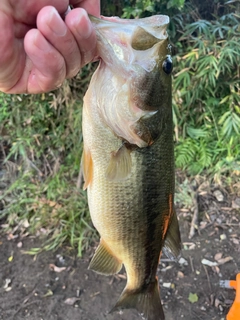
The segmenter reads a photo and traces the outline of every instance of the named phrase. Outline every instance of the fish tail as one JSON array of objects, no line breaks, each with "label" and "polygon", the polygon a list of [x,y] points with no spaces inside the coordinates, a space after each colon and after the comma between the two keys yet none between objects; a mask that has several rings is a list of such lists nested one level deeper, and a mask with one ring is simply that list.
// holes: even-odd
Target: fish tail
[{"label": "fish tail", "polygon": [[136,291],[130,290],[126,287],[123,292],[113,309],[109,312],[111,312],[123,309],[133,308],[137,310],[144,319],[149,320],[164,320],[165,318],[160,298],[158,282],[157,277],[154,282],[153,282],[145,289],[141,289]]}]

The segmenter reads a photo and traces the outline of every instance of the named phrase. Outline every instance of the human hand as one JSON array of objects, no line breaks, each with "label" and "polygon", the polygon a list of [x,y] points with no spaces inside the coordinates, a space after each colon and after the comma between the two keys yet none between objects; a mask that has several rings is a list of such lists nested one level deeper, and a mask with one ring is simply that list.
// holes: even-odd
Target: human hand
[{"label": "human hand", "polygon": [[[65,78],[70,78],[77,74],[80,68],[94,58],[96,46],[96,36],[86,12],[96,16],[100,16],[100,0],[31,0],[0,0],[0,91],[8,93],[37,93],[49,91],[61,86]],[[64,14],[67,10],[69,3],[75,8],[67,14],[63,21]]]}]

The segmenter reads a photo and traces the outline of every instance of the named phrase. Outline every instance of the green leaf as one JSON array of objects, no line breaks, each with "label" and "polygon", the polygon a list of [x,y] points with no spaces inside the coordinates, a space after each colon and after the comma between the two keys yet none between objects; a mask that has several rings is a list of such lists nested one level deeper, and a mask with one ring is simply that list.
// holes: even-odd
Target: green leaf
[{"label": "green leaf", "polygon": [[197,139],[201,137],[206,137],[208,135],[206,131],[200,128],[195,128],[188,126],[187,127],[187,132],[190,137],[194,139]]},{"label": "green leaf", "polygon": [[188,300],[192,303],[194,303],[198,301],[198,295],[195,293],[189,293],[189,295]]}]

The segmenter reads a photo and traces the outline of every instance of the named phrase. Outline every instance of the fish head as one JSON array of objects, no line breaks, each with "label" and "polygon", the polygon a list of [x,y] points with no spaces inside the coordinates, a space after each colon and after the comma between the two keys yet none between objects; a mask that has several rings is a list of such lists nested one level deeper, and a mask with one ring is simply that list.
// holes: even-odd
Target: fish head
[{"label": "fish head", "polygon": [[90,19],[95,27],[98,41],[97,46],[98,57],[106,63],[110,68],[113,67],[116,71],[116,65],[120,67],[122,72],[128,72],[138,65],[147,71],[152,71],[159,58],[164,59],[166,55],[170,55],[171,51],[168,42],[168,35],[166,30],[169,23],[169,17],[165,15],[160,15],[139,19],[121,19],[117,17],[103,17],[100,19],[90,15]]},{"label": "fish head", "polygon": [[[172,69],[171,48],[168,41],[167,27],[169,23],[169,17],[165,15],[158,15],[141,19],[122,19],[115,17],[110,18],[102,17],[101,19],[90,16],[90,18],[95,28],[97,37],[97,51],[100,61],[99,69],[98,86],[99,91],[98,100],[98,104],[101,108],[100,113],[106,125],[111,128],[115,135],[130,143],[141,147],[145,147],[151,143],[151,134],[143,123],[146,119],[147,126],[151,117],[156,118],[157,113],[164,115],[171,113],[171,73]],[[159,121],[155,121],[157,127]],[[101,78],[104,79],[101,83]]]},{"label": "fish head", "polygon": [[[166,30],[169,20],[168,16],[155,16],[157,21],[155,25],[143,27],[141,26],[137,27],[132,37],[131,47],[137,51],[136,55],[138,58],[139,64],[142,69],[141,76],[138,77],[135,85],[135,89],[132,96],[135,104],[138,108],[147,112],[145,117],[149,117],[152,113],[151,111],[161,111],[165,113],[171,106],[171,75],[173,67],[173,64],[171,56],[171,48]],[[144,55],[148,56],[148,60],[144,59]]]}]

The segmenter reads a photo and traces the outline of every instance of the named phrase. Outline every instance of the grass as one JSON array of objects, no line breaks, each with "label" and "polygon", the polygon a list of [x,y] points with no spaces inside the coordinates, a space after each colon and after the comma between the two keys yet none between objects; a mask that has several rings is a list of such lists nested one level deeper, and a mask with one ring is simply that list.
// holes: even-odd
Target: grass
[{"label": "grass", "polygon": [[33,96],[27,95],[17,95],[11,96],[0,93],[0,103],[1,107],[0,146],[3,159],[2,166],[2,182],[9,186],[0,191],[0,204],[4,207],[0,211],[0,221],[2,221],[2,231],[14,235],[19,234],[23,236],[29,234],[44,237],[43,246],[39,248],[34,248],[27,253],[35,254],[43,250],[53,250],[68,242],[71,246],[76,247],[79,257],[97,235],[91,224],[87,203],[86,193],[79,188],[79,174],[82,149],[81,117],[82,111],[82,97],[90,78],[93,67],[88,65],[76,79],[66,82],[60,90],[46,94]]}]

